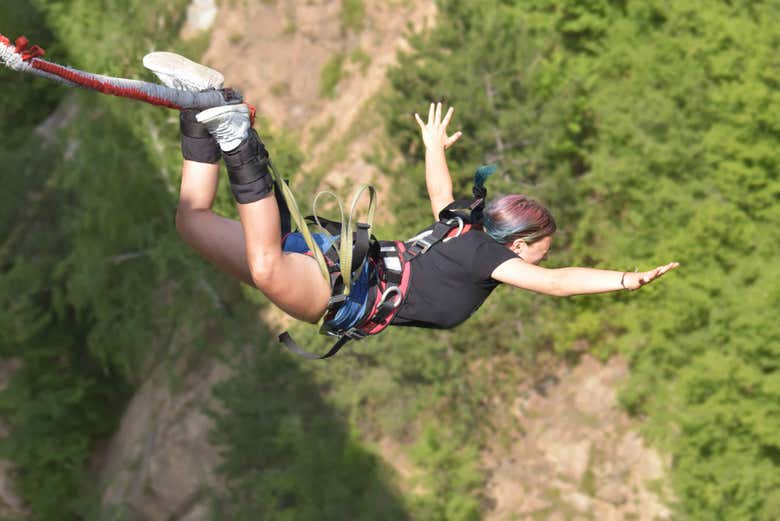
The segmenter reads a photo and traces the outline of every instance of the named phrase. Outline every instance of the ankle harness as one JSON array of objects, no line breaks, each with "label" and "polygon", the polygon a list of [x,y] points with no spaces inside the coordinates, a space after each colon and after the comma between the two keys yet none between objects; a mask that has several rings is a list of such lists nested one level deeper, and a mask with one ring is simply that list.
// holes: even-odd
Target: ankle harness
[{"label": "ankle harness", "polygon": [[181,147],[182,155],[184,159],[203,163],[217,163],[221,155],[221,151],[216,141],[210,134],[205,125],[196,120],[196,115],[199,109],[185,109],[180,112],[180,125]]},{"label": "ankle harness", "polygon": [[250,128],[248,135],[235,149],[228,152],[222,152],[222,156],[226,164],[231,190],[238,203],[245,204],[257,201],[267,196],[272,192],[274,184],[269,167],[270,162],[266,148],[259,138],[254,128]]}]

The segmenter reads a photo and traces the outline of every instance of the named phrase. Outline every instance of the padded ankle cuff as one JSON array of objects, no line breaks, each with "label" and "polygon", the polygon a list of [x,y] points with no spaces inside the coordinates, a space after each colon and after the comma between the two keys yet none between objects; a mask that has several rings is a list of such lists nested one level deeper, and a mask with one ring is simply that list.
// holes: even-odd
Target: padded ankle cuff
[{"label": "padded ankle cuff", "polygon": [[180,112],[180,127],[182,156],[188,160],[204,163],[217,163],[221,155],[220,149],[216,141],[209,133],[205,125],[196,121],[195,117],[199,110],[187,109]]},{"label": "padded ankle cuff", "polygon": [[267,150],[259,138],[255,130],[250,128],[248,135],[236,148],[228,152],[222,152],[222,156],[226,164],[231,184],[242,185],[251,183],[260,178],[266,176],[270,176],[270,172],[268,168],[269,159]]},{"label": "padded ankle cuff", "polygon": [[227,168],[232,192],[238,203],[245,204],[259,200],[269,195],[273,190],[273,180],[269,170],[269,160],[267,151],[257,135],[256,131],[250,128],[248,136],[243,140],[239,146],[228,152],[221,152]]},{"label": "padded ankle cuff", "polygon": [[273,182],[270,175],[259,178],[252,182],[245,184],[235,184],[231,183],[230,187],[236,201],[241,204],[247,204],[264,198],[270,195],[273,190]]}]

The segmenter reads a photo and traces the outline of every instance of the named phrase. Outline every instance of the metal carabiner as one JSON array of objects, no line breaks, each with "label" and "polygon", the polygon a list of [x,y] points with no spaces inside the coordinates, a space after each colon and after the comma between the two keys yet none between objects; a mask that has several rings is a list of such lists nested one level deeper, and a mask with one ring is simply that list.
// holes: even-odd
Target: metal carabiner
[{"label": "metal carabiner", "polygon": [[455,217],[446,221],[444,224],[449,225],[453,224],[453,220],[458,222],[458,231],[454,236],[445,238],[441,242],[446,242],[451,239],[458,237],[462,234],[465,225],[463,219],[460,217]]},{"label": "metal carabiner", "polygon": [[401,290],[396,286],[387,287],[381,296],[379,303],[377,305],[377,309],[384,304],[390,294],[395,293],[400,297],[397,300],[393,305],[393,309],[397,308],[401,304],[402,298]]}]

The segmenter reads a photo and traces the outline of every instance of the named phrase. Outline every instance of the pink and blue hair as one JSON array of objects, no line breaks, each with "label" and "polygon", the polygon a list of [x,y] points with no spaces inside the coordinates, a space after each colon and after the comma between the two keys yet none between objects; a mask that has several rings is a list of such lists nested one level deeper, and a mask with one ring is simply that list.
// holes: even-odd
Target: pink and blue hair
[{"label": "pink and blue hair", "polygon": [[[554,233],[557,228],[555,221],[550,212],[536,200],[521,194],[513,194],[499,197],[491,201],[484,210],[482,218],[483,231],[500,243],[505,244],[515,240],[520,239],[530,244]],[[490,167],[482,167],[475,173],[475,186],[483,187],[486,178],[494,172],[496,168],[491,165]]]}]

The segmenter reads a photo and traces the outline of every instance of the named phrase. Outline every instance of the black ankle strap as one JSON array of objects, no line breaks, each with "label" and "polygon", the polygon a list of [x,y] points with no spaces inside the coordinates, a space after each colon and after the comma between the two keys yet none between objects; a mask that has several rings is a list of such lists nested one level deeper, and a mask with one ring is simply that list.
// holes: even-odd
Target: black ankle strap
[{"label": "black ankle strap", "polygon": [[199,110],[191,109],[185,109],[180,112],[181,147],[183,159],[204,163],[217,163],[221,155],[221,151],[216,141],[209,133],[205,125],[196,121],[196,116]]},{"label": "black ankle strap", "polygon": [[196,116],[199,110],[195,109],[185,109],[180,112],[180,131],[183,136],[198,138],[202,138],[211,137],[206,126],[204,124],[197,121]]},{"label": "black ankle strap", "polygon": [[248,135],[235,150],[221,153],[228,171],[232,192],[237,201],[243,204],[261,199],[270,194],[273,189],[273,180],[269,168],[269,159],[267,150],[259,138],[255,130],[250,128]]},{"label": "black ankle strap", "polygon": [[227,152],[223,152],[223,156],[228,166],[247,163],[256,158],[263,159],[268,159],[268,153],[265,147],[254,128],[250,128],[247,137],[234,149]]}]

